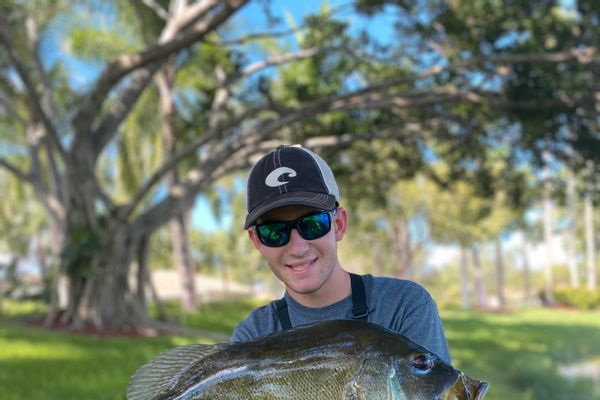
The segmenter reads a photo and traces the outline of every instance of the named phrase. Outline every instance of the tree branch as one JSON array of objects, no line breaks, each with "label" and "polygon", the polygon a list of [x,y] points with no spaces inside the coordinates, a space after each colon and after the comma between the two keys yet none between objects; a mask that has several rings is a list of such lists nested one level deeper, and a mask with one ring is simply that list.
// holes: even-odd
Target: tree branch
[{"label": "tree branch", "polygon": [[170,17],[169,13],[159,4],[154,0],[142,0],[142,3],[152,10],[158,17],[166,21],[168,21]]},{"label": "tree branch", "polygon": [[23,171],[19,168],[14,165],[7,160],[3,158],[0,158],[0,166],[4,167],[7,170],[11,173],[18,179],[22,181],[26,182],[32,185],[34,184],[32,177],[28,174]]},{"label": "tree branch", "polygon": [[217,65],[214,71],[214,76],[217,83],[217,87],[211,107],[209,119],[209,129],[214,129],[222,122],[225,109],[228,102],[231,96],[231,94],[224,70],[221,66]]},{"label": "tree branch", "polygon": [[307,49],[294,53],[280,54],[250,65],[243,69],[240,74],[240,77],[245,77],[264,69],[273,66],[300,60],[308,58],[334,50],[333,48],[313,48],[311,49]]},{"label": "tree branch", "polygon": [[[241,45],[253,41],[264,39],[271,39],[283,37],[299,33],[306,30],[308,24],[302,24],[298,26],[287,30],[271,32],[258,32],[231,39],[217,39],[219,41],[211,42],[217,45],[222,46]],[[353,7],[353,3],[348,3],[346,4],[333,7],[328,13],[329,16],[333,16]]]},{"label": "tree branch", "polygon": [[227,131],[240,124],[245,120],[258,113],[264,111],[264,108],[259,107],[241,114],[241,115],[226,122],[221,121],[221,124],[209,129],[200,137],[185,146],[161,165],[144,184],[132,199],[126,206],[122,207],[119,213],[120,218],[124,219],[128,217],[139,204],[159,181],[182,160],[192,155],[200,148],[211,142],[225,131]]},{"label": "tree branch", "polygon": [[[142,227],[153,230],[158,228],[167,220],[192,202],[196,194],[219,177],[238,169],[249,166],[255,155],[273,147],[273,142],[265,142],[264,140],[283,127],[299,120],[309,118],[319,113],[319,108],[309,107],[314,114],[309,114],[303,110],[296,110],[288,115],[277,118],[247,129],[233,140],[228,141],[221,145],[220,150],[214,150],[200,161],[197,166],[187,173],[185,180],[171,189],[171,193],[164,199],[143,214],[129,226],[135,231]],[[336,141],[331,137],[319,142],[315,140],[306,142],[310,146],[341,145],[356,140],[359,136],[345,135]],[[386,130],[374,133],[370,137],[384,137],[392,134],[392,130]],[[370,138],[363,135],[362,138]]]},{"label": "tree branch", "polygon": [[41,80],[41,98],[40,103],[45,115],[57,115],[56,110],[52,103],[52,97],[51,93],[52,87],[50,80],[44,68],[41,60],[39,56],[39,36],[37,23],[33,17],[29,15],[26,19],[27,34],[29,42],[32,44],[30,51],[36,71]]},{"label": "tree branch", "polygon": [[90,161],[95,161],[103,149],[116,133],[119,126],[132,109],[141,94],[150,81],[155,72],[159,69],[162,64],[158,62],[147,67],[134,72],[132,80],[113,103],[108,113],[89,136],[92,140],[90,150]]},{"label": "tree branch", "polygon": [[209,42],[219,46],[231,46],[244,44],[252,41],[264,39],[270,39],[288,36],[294,34],[301,32],[305,29],[305,25],[297,28],[276,32],[260,32],[246,35],[238,38],[232,39],[220,39],[216,41],[211,41]]},{"label": "tree branch", "polygon": [[[96,85],[72,120],[72,124],[77,135],[76,139],[83,137],[89,132],[95,116],[110,90],[125,76],[136,69],[149,68],[148,66],[160,62],[169,55],[188,46],[201,39],[207,34],[215,30],[249,0],[226,0],[222,2],[212,1],[201,2],[184,10],[183,15],[173,19],[168,23],[160,38],[159,43],[133,55],[125,55],[118,58],[107,65],[102,75],[98,80]],[[205,21],[198,22],[203,16],[217,6],[221,9],[207,17]],[[96,143],[106,142],[106,140],[95,140]]]},{"label": "tree branch", "polygon": [[368,86],[362,89],[355,91],[350,95],[359,95],[371,92],[385,91],[394,87],[413,83],[418,81],[436,76],[446,72],[452,72],[481,63],[511,64],[518,63],[558,63],[573,60],[583,64],[594,62],[599,62],[598,56],[598,48],[594,47],[588,47],[584,48],[575,48],[561,52],[540,54],[536,53],[512,54],[497,56],[475,56],[449,65],[444,67],[437,65],[417,74],[406,77],[403,77]]},{"label": "tree branch", "polygon": [[5,109],[6,113],[6,114],[11,116],[11,118],[15,118],[18,123],[25,127],[25,125],[26,127],[28,122],[20,116],[16,109],[13,107],[14,99],[13,101],[9,101],[3,94],[4,93],[0,93],[0,106],[1,106]]},{"label": "tree branch", "polygon": [[[39,56],[39,31],[37,22],[32,16],[28,16],[26,20],[27,35],[30,43],[32,43],[31,48],[31,54],[37,73],[41,78],[41,87],[42,95],[40,103],[45,115],[58,115],[52,100],[52,85],[48,75],[44,69],[42,61]],[[52,141],[45,137],[40,144],[46,151],[50,169],[50,177],[52,182],[51,189],[53,196],[62,202],[65,196],[63,183],[52,147]],[[38,159],[36,154],[32,159]]]},{"label": "tree branch", "polygon": [[[209,130],[200,138],[189,144],[166,162],[152,175],[128,205],[121,210],[121,217],[127,217],[139,203],[149,192],[155,184],[159,182],[179,161],[190,156],[199,148],[207,144],[220,135],[223,130],[217,127],[222,120],[219,116],[222,112],[224,106],[229,96],[229,92],[226,88],[239,79],[268,66],[300,59],[310,57],[324,50],[322,49],[310,49],[298,53],[282,55],[250,66],[243,70],[242,73],[232,76],[224,81],[218,90],[211,108],[211,121],[209,125]],[[249,114],[255,114],[264,108],[260,107],[245,114],[240,118],[235,119],[236,123],[240,123],[249,117]],[[218,81],[223,81],[224,78],[219,78],[219,72],[217,69],[216,74]],[[229,126],[235,126],[230,123]]]},{"label": "tree branch", "polygon": [[67,158],[66,153],[51,122],[40,101],[40,94],[36,91],[36,86],[31,77],[25,64],[20,59],[15,52],[13,46],[13,42],[9,28],[9,23],[3,10],[0,7],[0,42],[5,49],[27,92],[27,97],[29,102],[33,108],[34,116],[43,123],[45,130],[53,145],[63,159]]},{"label": "tree branch", "polygon": [[588,64],[593,62],[597,63],[600,61],[598,57],[598,47],[585,47],[583,48],[574,48],[565,51],[552,53],[534,53],[510,54],[495,56],[474,56],[457,64],[457,66],[462,66],[485,62],[496,63],[557,63],[574,60],[581,64]]},{"label": "tree branch", "polygon": [[128,226],[132,233],[154,231],[175,215],[180,212],[193,203],[197,193],[208,187],[211,183],[240,166],[246,163],[246,158],[241,154],[236,154],[235,151],[239,150],[247,153],[252,147],[252,142],[244,140],[237,145],[231,143],[220,151],[204,161],[200,163],[187,174],[184,181],[172,187],[168,196],[161,201],[156,205],[144,213]]}]

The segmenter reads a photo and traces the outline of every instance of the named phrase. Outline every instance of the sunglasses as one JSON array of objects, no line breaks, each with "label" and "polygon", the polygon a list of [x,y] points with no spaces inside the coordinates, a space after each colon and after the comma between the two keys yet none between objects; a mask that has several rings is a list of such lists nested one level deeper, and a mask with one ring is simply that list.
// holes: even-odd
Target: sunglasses
[{"label": "sunglasses", "polygon": [[337,213],[337,209],[327,211],[323,211],[312,213],[291,221],[274,221],[255,225],[255,231],[262,244],[269,247],[280,247],[285,245],[289,242],[291,235],[291,231],[293,228],[297,229],[301,237],[307,240],[314,240],[324,236],[330,231],[333,220]]}]

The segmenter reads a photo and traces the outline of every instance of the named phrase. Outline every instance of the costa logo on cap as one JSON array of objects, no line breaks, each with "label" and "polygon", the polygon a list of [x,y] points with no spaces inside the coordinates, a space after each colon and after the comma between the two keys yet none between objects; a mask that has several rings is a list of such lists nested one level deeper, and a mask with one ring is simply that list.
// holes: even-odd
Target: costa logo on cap
[{"label": "costa logo on cap", "polygon": [[265,179],[265,183],[267,186],[274,187],[280,186],[289,182],[287,181],[281,181],[280,178],[285,175],[286,175],[290,178],[296,177],[297,175],[296,171],[290,168],[286,167],[280,167],[271,172]]},{"label": "costa logo on cap", "polygon": [[261,158],[251,169],[247,184],[247,215],[245,223],[245,229],[253,225],[261,215],[276,208],[291,205],[300,205],[322,209],[333,209],[339,202],[339,190],[331,169],[323,159],[311,151],[299,146],[281,146]]}]

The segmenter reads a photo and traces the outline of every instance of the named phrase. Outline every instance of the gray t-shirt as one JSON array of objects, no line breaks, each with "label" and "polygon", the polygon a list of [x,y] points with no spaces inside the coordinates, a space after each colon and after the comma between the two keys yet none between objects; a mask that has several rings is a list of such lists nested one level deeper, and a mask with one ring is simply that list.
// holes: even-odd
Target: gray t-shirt
[{"label": "gray t-shirt", "polygon": [[[451,362],[450,356],[442,325],[435,302],[427,291],[415,282],[386,277],[375,277],[371,275],[363,275],[368,307],[368,315],[367,320],[403,335],[426,348],[447,362]],[[291,324],[295,327],[320,321],[338,319],[352,319],[352,300],[351,295],[336,303],[320,308],[314,308],[303,306],[286,293],[284,296],[287,303]],[[230,339],[234,342],[250,340],[283,330],[276,312],[275,304],[272,302],[252,311],[249,316],[236,327]]]}]

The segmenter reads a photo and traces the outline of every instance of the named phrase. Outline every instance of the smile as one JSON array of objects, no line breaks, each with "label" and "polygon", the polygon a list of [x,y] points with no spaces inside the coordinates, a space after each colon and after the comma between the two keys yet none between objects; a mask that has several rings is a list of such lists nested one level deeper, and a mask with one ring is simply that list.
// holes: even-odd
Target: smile
[{"label": "smile", "polygon": [[317,258],[313,258],[315,259],[310,260],[307,262],[298,263],[286,264],[286,266],[290,268],[294,271],[297,272],[301,272],[306,270],[310,267],[316,262]]}]

